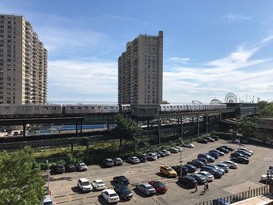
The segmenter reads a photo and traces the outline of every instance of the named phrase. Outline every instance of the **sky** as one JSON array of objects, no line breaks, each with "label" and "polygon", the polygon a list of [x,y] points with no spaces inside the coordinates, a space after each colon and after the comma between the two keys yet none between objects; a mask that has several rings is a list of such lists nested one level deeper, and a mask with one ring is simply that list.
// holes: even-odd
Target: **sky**
[{"label": "sky", "polygon": [[258,99],[268,101],[273,101],[273,1],[264,0],[159,0],[30,0],[0,0],[0,13],[5,14],[23,15],[30,23],[48,51],[48,99],[50,103],[63,102],[86,103],[117,103],[118,89],[118,58],[126,49],[126,43],[133,40],[141,34],[157,35],[160,30],[164,31],[163,56],[163,99],[171,103],[190,103],[194,100],[204,103],[208,103],[215,98],[223,102],[227,93],[234,93],[238,101],[251,102],[257,102]]}]

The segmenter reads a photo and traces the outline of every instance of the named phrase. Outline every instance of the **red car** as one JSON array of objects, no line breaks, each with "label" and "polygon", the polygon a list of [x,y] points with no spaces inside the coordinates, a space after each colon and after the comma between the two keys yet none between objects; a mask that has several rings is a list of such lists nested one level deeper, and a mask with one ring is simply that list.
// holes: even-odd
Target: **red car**
[{"label": "red car", "polygon": [[167,192],[167,188],[165,184],[163,182],[159,181],[149,181],[148,183],[153,186],[157,193],[161,193],[163,194]]}]

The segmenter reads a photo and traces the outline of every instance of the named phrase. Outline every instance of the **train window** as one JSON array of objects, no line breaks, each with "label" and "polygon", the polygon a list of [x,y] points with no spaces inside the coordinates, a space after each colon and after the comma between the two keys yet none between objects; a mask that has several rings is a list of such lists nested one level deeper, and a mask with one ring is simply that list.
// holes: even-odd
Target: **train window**
[{"label": "train window", "polygon": [[35,107],[35,110],[39,110],[39,107]]},{"label": "train window", "polygon": [[72,106],[70,106],[70,110],[74,110],[74,107]]},{"label": "train window", "polygon": [[30,107],[25,107],[25,110],[30,110]]},{"label": "train window", "polygon": [[99,106],[98,105],[98,109],[101,109],[103,107]]},{"label": "train window", "polygon": [[43,110],[48,110],[48,107],[43,107]]},{"label": "train window", "polygon": [[107,107],[102,108],[105,110],[106,110],[109,108]]},{"label": "train window", "polygon": [[78,105],[77,109],[80,110],[81,110],[82,107],[79,107]]},{"label": "train window", "polygon": [[88,110],[88,107],[86,106],[83,108],[86,110]]},{"label": "train window", "polygon": [[95,108],[96,107],[92,107],[90,108],[94,110]]}]

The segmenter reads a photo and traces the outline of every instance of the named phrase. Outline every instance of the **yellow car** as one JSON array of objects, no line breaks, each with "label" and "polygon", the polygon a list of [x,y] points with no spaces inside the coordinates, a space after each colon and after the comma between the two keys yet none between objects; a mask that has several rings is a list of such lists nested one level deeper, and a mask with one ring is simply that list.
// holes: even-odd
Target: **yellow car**
[{"label": "yellow car", "polygon": [[160,172],[168,177],[177,177],[177,173],[174,169],[169,166],[165,165],[162,165],[160,168]]}]

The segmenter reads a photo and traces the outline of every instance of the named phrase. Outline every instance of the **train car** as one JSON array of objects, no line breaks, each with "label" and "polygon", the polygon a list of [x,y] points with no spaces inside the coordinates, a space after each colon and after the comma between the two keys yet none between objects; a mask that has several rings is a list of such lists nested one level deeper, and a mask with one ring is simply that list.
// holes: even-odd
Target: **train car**
[{"label": "train car", "polygon": [[131,108],[130,104],[120,104],[119,107],[120,111],[119,109],[119,112],[124,113],[131,113]]},{"label": "train car", "polygon": [[105,113],[118,113],[119,111],[119,106],[116,104],[65,104],[67,105],[63,105],[63,110],[64,114],[80,114]]},{"label": "train car", "polygon": [[30,116],[49,115],[47,116],[53,115],[57,115],[62,114],[62,106],[57,104],[39,105],[29,105],[31,104],[23,105],[6,104],[4,105],[0,105],[0,110],[1,116]]}]

